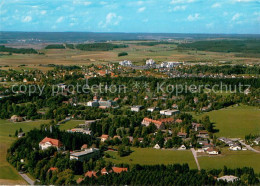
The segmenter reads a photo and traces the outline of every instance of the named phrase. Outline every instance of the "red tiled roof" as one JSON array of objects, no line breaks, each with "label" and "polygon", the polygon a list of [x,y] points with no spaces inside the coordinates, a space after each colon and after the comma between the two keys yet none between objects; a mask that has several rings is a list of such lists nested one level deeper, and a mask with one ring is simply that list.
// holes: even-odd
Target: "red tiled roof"
[{"label": "red tiled roof", "polygon": [[187,134],[188,133],[178,132],[177,136],[178,134],[178,136],[182,135],[180,136],[186,136]]},{"label": "red tiled roof", "polygon": [[90,178],[94,176],[95,177],[97,177],[96,173],[98,172],[95,171],[89,171],[85,173],[85,177],[90,177]]},{"label": "red tiled roof", "polygon": [[58,168],[56,167],[52,167],[50,168],[49,168],[48,172],[51,171],[58,171]]},{"label": "red tiled roof", "polygon": [[109,135],[106,135],[104,134],[100,137],[103,138],[107,138],[105,139],[109,138]]},{"label": "red tiled roof", "polygon": [[42,144],[43,144],[47,142],[51,143],[53,146],[59,147],[63,146],[62,142],[56,139],[46,137],[39,143]]},{"label": "red tiled roof", "polygon": [[182,123],[182,120],[180,119],[178,119],[174,122],[178,123]]},{"label": "red tiled roof", "polygon": [[118,173],[122,173],[120,172],[126,171],[127,173],[128,169],[126,168],[116,167],[112,167],[113,172]]},{"label": "red tiled roof", "polygon": [[101,174],[103,175],[108,173],[105,167],[101,170]]}]

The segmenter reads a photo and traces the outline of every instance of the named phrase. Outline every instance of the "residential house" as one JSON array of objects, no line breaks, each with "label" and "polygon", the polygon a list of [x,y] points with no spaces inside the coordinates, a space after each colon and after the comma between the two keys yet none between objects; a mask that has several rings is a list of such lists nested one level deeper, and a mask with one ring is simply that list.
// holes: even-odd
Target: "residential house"
[{"label": "residential house", "polygon": [[106,135],[104,134],[100,137],[101,141],[102,142],[103,142],[109,139],[109,135]]},{"label": "residential house", "polygon": [[159,144],[156,144],[153,148],[158,149],[162,148],[160,147]]},{"label": "residential house", "polygon": [[128,168],[114,167],[112,167],[112,171],[115,173],[127,172],[128,170]]},{"label": "residential house", "polygon": [[242,150],[241,146],[239,144],[235,144],[231,146],[230,145],[229,149],[235,151]]},{"label": "residential house", "polygon": [[74,129],[67,130],[67,132],[76,133],[80,133],[84,134],[91,135],[91,130],[82,128],[72,128]]},{"label": "residential house", "polygon": [[186,138],[187,137],[187,133],[183,132],[179,132],[178,131],[177,136],[181,138]]},{"label": "residential house", "polygon": [[197,137],[205,138],[209,138],[209,135],[207,131],[199,131],[199,135],[198,133]]},{"label": "residential house", "polygon": [[21,122],[25,120],[24,118],[16,115],[13,115],[10,119],[10,121],[15,122]]},{"label": "residential house", "polygon": [[25,133],[23,132],[19,132],[17,136],[19,138],[23,137],[24,135],[25,137]]},{"label": "residential house", "polygon": [[97,159],[100,155],[100,150],[96,148],[89,148],[91,149],[86,149],[83,151],[76,152],[72,152],[70,155],[70,160],[74,160],[74,159],[82,162],[85,161],[87,161],[92,158],[95,159]]},{"label": "residential house", "polygon": [[178,149],[179,150],[186,150],[186,146],[185,145],[181,145]]},{"label": "residential house", "polygon": [[228,182],[234,182],[239,180],[239,178],[235,176],[231,175],[227,175],[223,176],[219,178],[217,178],[218,181],[222,180]]},{"label": "residential house", "polygon": [[97,178],[97,176],[96,174],[98,173],[95,171],[89,171],[85,173],[85,177],[90,177],[88,178],[95,177]]},{"label": "residential house", "polygon": [[56,147],[58,151],[59,150],[60,150],[64,148],[62,142],[57,139],[56,139],[45,137],[39,144],[39,148],[42,150],[44,150],[50,147]]},{"label": "residential house", "polygon": [[256,138],[253,142],[258,145],[260,144],[260,137]]},{"label": "residential house", "polygon": [[152,108],[148,108],[147,111],[149,112],[153,112],[159,109],[158,107],[150,107]]},{"label": "residential house", "polygon": [[209,148],[205,151],[210,155],[218,155],[219,153],[219,151],[215,148]]},{"label": "residential house", "polygon": [[202,124],[196,123],[192,123],[192,127],[194,130],[195,131],[199,131],[204,130],[204,126]]},{"label": "residential house", "polygon": [[131,107],[131,111],[138,112],[144,107],[141,105],[135,105]]}]

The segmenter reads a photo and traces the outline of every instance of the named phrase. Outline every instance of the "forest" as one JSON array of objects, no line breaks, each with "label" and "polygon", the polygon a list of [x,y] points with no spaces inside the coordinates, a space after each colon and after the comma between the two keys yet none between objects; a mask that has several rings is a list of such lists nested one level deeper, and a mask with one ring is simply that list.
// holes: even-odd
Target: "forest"
[{"label": "forest", "polygon": [[203,41],[199,41],[188,43],[179,44],[178,47],[178,49],[189,49],[202,51],[221,52],[227,52],[225,53],[233,52],[246,53],[255,54],[260,53],[260,40],[258,39],[252,40],[254,39],[250,40],[219,40]]},{"label": "forest", "polygon": [[91,43],[89,44],[78,44],[76,45],[76,49],[87,51],[105,51],[112,50],[116,48],[127,48],[128,46],[129,45],[119,44],[103,43]]},{"label": "forest", "polygon": [[50,44],[52,45],[48,45],[44,48],[47,49],[65,49],[65,46],[62,44]]},{"label": "forest", "polygon": [[0,45],[0,52],[7,52],[12,53],[27,54],[36,54],[38,53],[35,49],[31,48],[15,48],[7,47],[3,45]]}]

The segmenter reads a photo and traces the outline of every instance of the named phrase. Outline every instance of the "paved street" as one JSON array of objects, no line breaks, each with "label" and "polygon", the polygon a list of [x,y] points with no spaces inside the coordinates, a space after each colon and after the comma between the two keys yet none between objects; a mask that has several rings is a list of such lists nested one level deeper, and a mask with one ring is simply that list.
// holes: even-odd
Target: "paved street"
[{"label": "paved street", "polygon": [[31,185],[34,185],[34,181],[25,174],[23,173],[19,173],[25,181]]},{"label": "paved street", "polygon": [[242,140],[238,141],[243,145],[246,146],[247,149],[253,151],[257,153],[260,153],[260,151],[257,150],[253,148],[249,145],[245,144]]},{"label": "paved street", "polygon": [[197,153],[194,148],[191,148],[191,151],[194,157],[195,161],[197,165],[198,170],[200,170],[200,166],[197,158]]}]

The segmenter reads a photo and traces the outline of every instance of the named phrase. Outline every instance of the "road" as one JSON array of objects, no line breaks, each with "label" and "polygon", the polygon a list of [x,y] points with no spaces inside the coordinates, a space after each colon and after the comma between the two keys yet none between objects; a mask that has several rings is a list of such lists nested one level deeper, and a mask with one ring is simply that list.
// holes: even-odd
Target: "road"
[{"label": "road", "polygon": [[25,174],[23,173],[19,173],[24,180],[31,185],[34,185],[34,181]]},{"label": "road", "polygon": [[195,161],[197,165],[198,170],[200,170],[200,166],[197,158],[197,153],[194,148],[191,148],[191,151],[194,157]]},{"label": "road", "polygon": [[260,151],[257,150],[253,148],[249,145],[245,144],[242,140],[238,141],[243,145],[246,146],[247,149],[253,151],[257,153],[260,153]]}]

